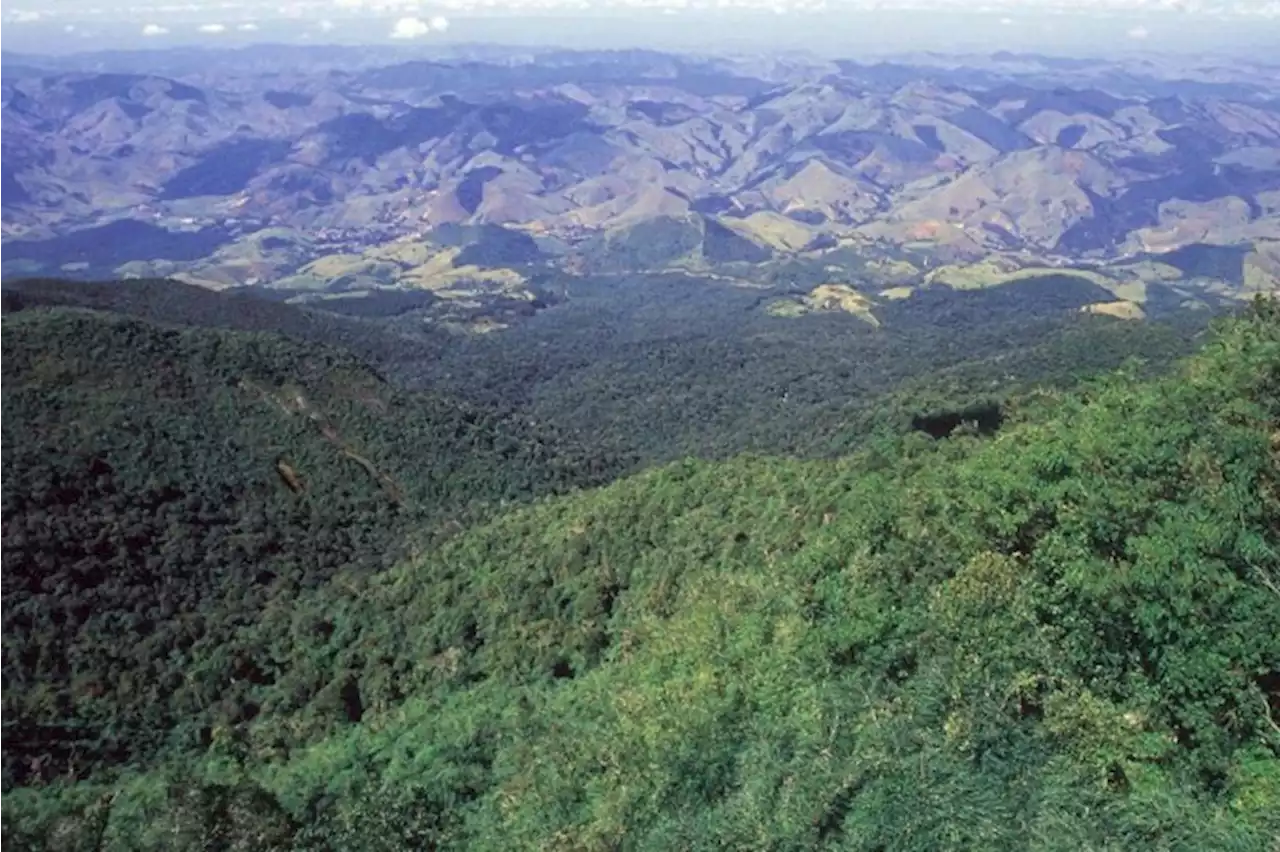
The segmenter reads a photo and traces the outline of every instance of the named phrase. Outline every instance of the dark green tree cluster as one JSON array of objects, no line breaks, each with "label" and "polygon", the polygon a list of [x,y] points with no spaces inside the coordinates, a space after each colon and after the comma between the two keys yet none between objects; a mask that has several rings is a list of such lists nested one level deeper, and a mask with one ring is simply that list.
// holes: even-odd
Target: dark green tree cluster
[{"label": "dark green tree cluster", "polygon": [[548,289],[564,286],[562,304],[500,334],[459,341],[431,362],[418,362],[411,380],[496,404],[523,406],[537,421],[653,463],[688,457],[727,458],[742,452],[826,456],[847,452],[866,439],[870,427],[900,430],[918,413],[987,400],[1003,401],[1039,386],[1065,387],[1139,357],[1152,369],[1163,368],[1192,349],[1194,334],[1207,325],[1208,317],[1184,316],[1171,321],[1134,324],[1041,306],[1043,290],[1009,285],[1003,295],[948,292],[895,306],[878,329],[847,313],[775,318],[764,309],[777,294],[677,276],[639,276],[543,282]]},{"label": "dark green tree cluster", "polygon": [[[420,324],[390,332],[385,324],[362,321],[354,317],[282,303],[295,293],[250,287],[220,292],[174,280],[156,279],[132,279],[120,281],[85,282],[50,279],[21,279],[4,282],[3,296],[5,313],[29,307],[77,307],[113,312],[167,325],[280,334],[298,340],[345,349],[386,373],[398,366],[411,370],[416,362],[437,360],[448,343],[448,335]],[[430,294],[403,294],[389,298],[430,302]],[[381,313],[384,318],[397,313],[389,308]]]},{"label": "dark green tree cluster", "polygon": [[661,216],[593,238],[582,251],[583,260],[592,271],[607,272],[662,269],[688,256],[702,245],[703,234],[698,221],[687,218]]},{"label": "dark green tree cluster", "polygon": [[245,723],[259,711],[252,691],[274,676],[235,650],[231,639],[270,606],[282,604],[346,571],[359,574],[380,571],[508,501],[606,481],[624,466],[530,427],[518,418],[437,396],[396,392],[347,353],[267,335],[172,329],[98,313],[59,309],[25,311],[5,318],[3,339],[4,787],[87,772],[206,744],[219,726]]}]

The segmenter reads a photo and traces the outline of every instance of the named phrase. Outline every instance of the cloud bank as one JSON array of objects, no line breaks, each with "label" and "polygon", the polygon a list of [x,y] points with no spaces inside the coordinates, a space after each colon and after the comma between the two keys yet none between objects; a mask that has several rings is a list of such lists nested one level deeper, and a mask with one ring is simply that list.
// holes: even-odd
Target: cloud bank
[{"label": "cloud bank", "polygon": [[419,38],[428,34],[431,30],[430,24],[416,17],[403,17],[396,21],[390,33],[390,38],[409,40]]}]

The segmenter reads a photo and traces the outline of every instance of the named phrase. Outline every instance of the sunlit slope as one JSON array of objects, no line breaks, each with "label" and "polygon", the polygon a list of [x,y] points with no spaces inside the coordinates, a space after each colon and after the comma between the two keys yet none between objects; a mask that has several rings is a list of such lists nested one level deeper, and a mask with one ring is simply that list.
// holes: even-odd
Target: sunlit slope
[{"label": "sunlit slope", "polygon": [[63,825],[102,836],[108,848],[174,848],[172,837],[277,838],[278,844],[243,848],[691,849],[1003,849],[1268,848],[1280,827],[1280,605],[1280,316],[1266,306],[1228,326],[1173,377],[1145,385],[1121,374],[1072,395],[1053,395],[991,439],[910,437],[835,463],[752,458],[668,466],[604,488],[518,510],[378,576],[342,576],[287,606],[273,606],[233,644],[262,671],[253,720],[221,728],[184,778],[160,770],[70,791],[6,795],[6,817],[37,834],[57,810],[73,815]]}]

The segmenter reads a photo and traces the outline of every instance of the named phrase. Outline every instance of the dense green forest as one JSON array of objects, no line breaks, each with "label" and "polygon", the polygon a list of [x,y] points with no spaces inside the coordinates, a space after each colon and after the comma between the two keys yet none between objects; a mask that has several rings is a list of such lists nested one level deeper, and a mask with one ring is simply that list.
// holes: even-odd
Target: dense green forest
[{"label": "dense green forest", "polygon": [[297,340],[341,348],[352,353],[387,376],[398,370],[413,372],[419,362],[437,360],[449,343],[448,335],[421,324],[392,331],[384,324],[286,304],[264,296],[261,289],[215,292],[204,287],[166,279],[139,279],[93,282],[30,278],[5,281],[0,293],[6,313],[40,307],[75,307],[106,311],[168,325],[278,334]]},{"label": "dense green forest", "polygon": [[1074,312],[1077,296],[1033,280],[986,291],[954,292],[942,287],[879,309],[886,326],[878,329],[847,313],[778,318],[765,309],[784,290],[743,288],[686,276],[630,274],[616,277],[549,276],[538,284],[555,306],[497,335],[455,337],[395,310],[378,323],[325,312],[321,302],[300,306],[155,279],[92,284],[33,279],[5,284],[10,301],[108,310],[156,322],[244,331],[269,331],[350,351],[397,386],[431,392],[533,420],[543,429],[645,465],[687,457],[726,458],[744,452],[825,457],[850,451],[878,431],[904,429],[916,414],[990,401],[1003,403],[1036,387],[1064,387],[1135,358],[1154,373],[1190,351],[1212,315],[1182,311],[1138,325]]},{"label": "dense green forest", "polygon": [[[82,309],[30,307],[3,319],[4,841],[21,849],[382,849],[1272,849],[1280,820],[1280,310],[1270,302],[1217,325],[1183,364],[1195,328],[1098,320],[938,321],[883,334],[845,316],[765,320],[751,308],[711,321],[687,311],[608,317],[607,302],[580,298],[578,313],[547,311],[505,341],[441,345],[435,357],[351,319],[338,325],[360,355],[322,345],[310,317],[290,337],[232,329],[266,321],[254,312],[190,329]],[[404,373],[389,385],[377,353],[409,352]],[[154,314],[154,293],[129,313]],[[601,319],[593,350],[585,318]]]},{"label": "dense green forest", "polygon": [[253,622],[264,608],[322,584],[341,571],[378,571],[506,501],[608,481],[625,465],[530,427],[522,420],[440,396],[397,392],[348,353],[271,335],[170,328],[93,311],[28,310],[5,318],[3,335],[4,777],[6,785],[153,755],[180,719],[191,731],[187,744],[195,744],[217,720],[249,712],[242,689],[227,689],[226,677],[243,679],[245,663],[217,651],[239,626]]},{"label": "dense green forest", "polygon": [[[1033,281],[987,291],[955,292],[943,288],[876,309],[885,324],[878,328],[844,312],[778,319],[765,309],[780,291],[743,288],[677,275],[633,275],[546,282],[562,303],[503,333],[460,340],[432,360],[415,361],[407,382],[449,390],[479,401],[521,405],[539,422],[652,463],[686,457],[725,458],[744,452],[824,457],[849,451],[866,439],[870,423],[899,429],[922,406],[965,405],[980,399],[1005,400],[1039,386],[1064,387],[1137,357],[1157,371],[1191,350],[1209,315],[1184,312],[1151,323],[1131,324],[1075,313],[1072,302]],[[885,394],[901,390],[892,406]]]}]

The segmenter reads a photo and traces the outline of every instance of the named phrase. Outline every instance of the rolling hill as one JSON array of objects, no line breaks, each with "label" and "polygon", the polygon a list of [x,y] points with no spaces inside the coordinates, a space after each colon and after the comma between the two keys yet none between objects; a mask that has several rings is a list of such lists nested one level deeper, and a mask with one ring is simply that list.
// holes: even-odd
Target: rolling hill
[{"label": "rolling hill", "polygon": [[[344,571],[268,601],[215,644],[192,643],[182,694],[203,690],[156,756],[110,753],[121,766],[54,780],[62,761],[21,760],[6,778],[5,839],[28,848],[239,849],[684,848],[1268,848],[1278,829],[1278,553],[1280,316],[1263,301],[1225,326],[1173,375],[1145,384],[1119,374],[1070,393],[1054,393],[993,430],[965,426],[940,441],[919,433],[888,440],[837,462],[756,457],[663,466],[605,487],[509,510],[436,547],[377,571]],[[81,668],[72,695],[114,728],[141,696],[112,688],[145,654],[146,642],[124,648],[114,682]],[[6,565],[6,635],[21,625],[48,643],[64,602],[18,584]],[[148,617],[109,595],[119,581],[96,584],[98,630]],[[58,702],[6,684],[6,702],[56,717]],[[100,318],[56,312],[17,320],[75,326]],[[159,617],[156,626],[202,624],[246,610],[206,608],[197,622]],[[89,474],[101,490],[114,475],[99,463]],[[18,740],[6,706],[6,755]],[[63,585],[90,579],[72,570]]]}]

